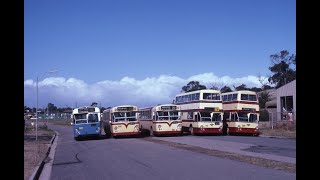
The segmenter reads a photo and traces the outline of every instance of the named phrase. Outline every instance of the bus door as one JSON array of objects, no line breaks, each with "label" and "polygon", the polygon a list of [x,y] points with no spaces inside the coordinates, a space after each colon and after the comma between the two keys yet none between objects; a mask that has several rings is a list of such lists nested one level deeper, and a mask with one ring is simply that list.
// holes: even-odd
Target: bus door
[{"label": "bus door", "polygon": [[259,121],[258,116],[258,114],[256,113],[249,113],[249,122],[258,122]]},{"label": "bus door", "polygon": [[215,125],[220,125],[220,124],[222,120],[222,115],[223,114],[219,113],[212,112],[211,115],[211,121],[214,122]]}]

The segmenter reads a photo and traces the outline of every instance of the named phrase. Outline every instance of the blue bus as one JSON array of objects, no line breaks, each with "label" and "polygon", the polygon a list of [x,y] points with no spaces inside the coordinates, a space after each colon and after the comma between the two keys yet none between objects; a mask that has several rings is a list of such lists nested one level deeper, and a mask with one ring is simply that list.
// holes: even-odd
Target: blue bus
[{"label": "blue bus", "polygon": [[86,107],[81,107],[73,109],[72,115],[73,121],[72,123],[74,136],[75,140],[79,140],[82,137],[94,136],[99,137],[101,136],[101,115],[100,110],[98,107],[88,106],[84,106]]}]

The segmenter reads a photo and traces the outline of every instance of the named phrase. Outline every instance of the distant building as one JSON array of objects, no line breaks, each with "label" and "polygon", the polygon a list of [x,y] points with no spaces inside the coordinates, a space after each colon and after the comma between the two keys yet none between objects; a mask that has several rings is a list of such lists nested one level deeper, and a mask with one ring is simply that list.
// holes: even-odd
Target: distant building
[{"label": "distant building", "polygon": [[283,120],[285,114],[289,112],[293,113],[293,118],[295,121],[296,117],[296,80],[293,81],[276,89],[270,89],[263,91],[259,92],[258,94],[259,96],[261,92],[268,92],[270,100],[269,101],[265,103],[265,108],[269,113],[269,121],[271,117],[274,120]]},{"label": "distant building", "polygon": [[[293,114],[293,118],[296,119],[296,80],[293,81],[280,87],[276,90],[277,98],[276,100],[277,104],[277,112],[282,114],[283,113],[288,112],[292,112]],[[279,121],[279,116],[278,119]]]}]

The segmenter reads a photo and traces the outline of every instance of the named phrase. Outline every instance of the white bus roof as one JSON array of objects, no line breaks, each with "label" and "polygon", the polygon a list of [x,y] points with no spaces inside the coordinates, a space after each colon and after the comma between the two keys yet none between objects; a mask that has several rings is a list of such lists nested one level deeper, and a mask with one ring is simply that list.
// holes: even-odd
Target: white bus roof
[{"label": "white bus roof", "polygon": [[72,112],[73,114],[84,113],[88,113],[86,112],[79,112],[79,109],[83,109],[94,108],[94,111],[89,111],[92,112],[99,112],[100,114],[100,109],[98,107],[92,106],[81,106],[83,107],[74,108]]},{"label": "white bus roof", "polygon": [[221,94],[220,90],[208,89],[201,89],[203,90],[199,90],[188,92],[178,94],[175,96],[187,95],[197,93],[217,93]]},{"label": "white bus roof", "polygon": [[235,91],[231,92],[221,93],[221,95],[236,94],[252,94],[256,95],[257,93],[255,91],[245,90],[241,90],[239,91]]},{"label": "white bus roof", "polygon": [[104,110],[103,112],[114,111],[118,108],[125,107],[133,107],[136,109],[134,110],[139,110],[139,107],[135,105],[117,105],[119,106],[115,106]]}]

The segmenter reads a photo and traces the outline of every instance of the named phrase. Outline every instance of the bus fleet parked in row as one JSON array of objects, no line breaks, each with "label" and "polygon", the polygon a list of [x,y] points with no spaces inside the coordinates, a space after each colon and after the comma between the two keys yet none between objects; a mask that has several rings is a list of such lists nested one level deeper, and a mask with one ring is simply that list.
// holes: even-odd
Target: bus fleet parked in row
[{"label": "bus fleet parked in row", "polygon": [[224,93],[220,93],[220,90],[204,89],[176,95],[174,103],[158,105],[151,107],[140,107],[132,105],[124,105],[113,107],[106,109],[101,113],[99,108],[90,106],[75,108],[72,116],[73,120],[72,125],[73,125],[74,137],[77,141],[80,137],[91,136],[101,136],[103,130],[106,135],[111,137],[147,135],[153,136],[170,135],[181,135],[184,133],[188,133],[192,135],[209,134],[221,135],[224,134],[234,135],[241,134],[257,136],[260,134],[258,129],[259,115],[259,105],[256,92],[246,90]]}]

